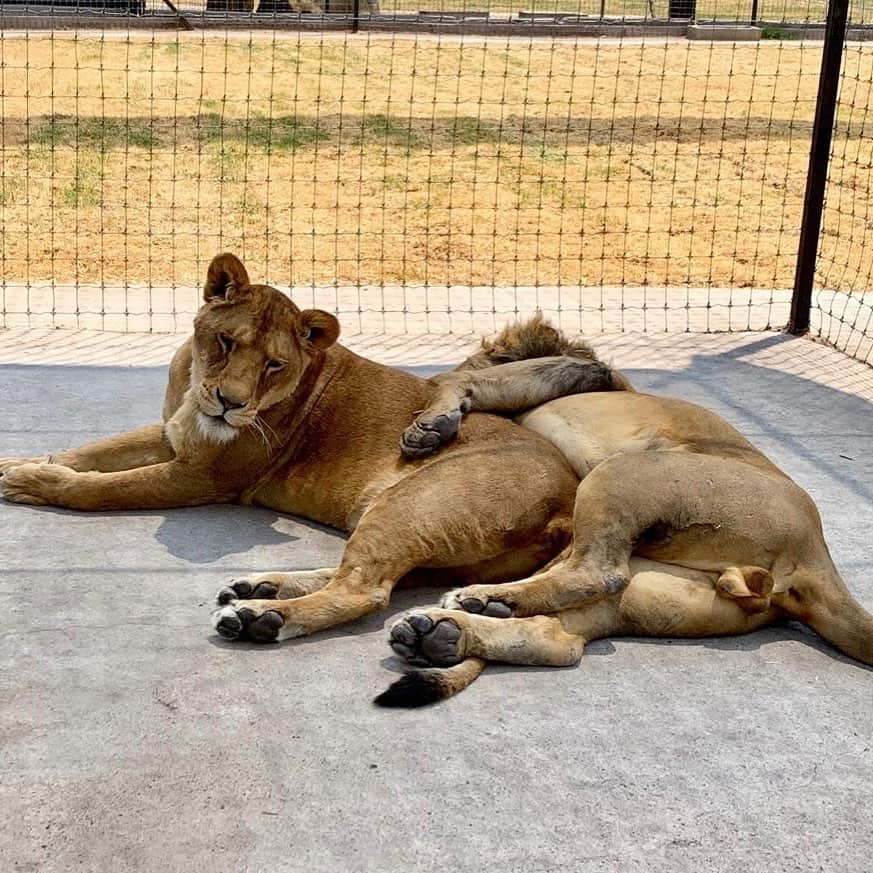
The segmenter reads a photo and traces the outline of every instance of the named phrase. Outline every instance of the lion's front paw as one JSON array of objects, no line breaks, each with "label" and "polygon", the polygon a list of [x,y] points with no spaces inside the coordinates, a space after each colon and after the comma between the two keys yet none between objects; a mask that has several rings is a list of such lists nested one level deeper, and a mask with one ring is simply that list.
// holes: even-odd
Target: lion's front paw
[{"label": "lion's front paw", "polygon": [[507,618],[512,616],[514,611],[512,606],[502,600],[490,596],[485,589],[479,586],[473,586],[449,592],[442,597],[440,604],[442,608],[456,610],[498,618]]},{"label": "lion's front paw", "polygon": [[50,462],[48,456],[40,456],[42,457],[19,458],[12,457],[4,458],[0,458],[0,477],[4,476],[7,470],[26,464],[37,464]]},{"label": "lion's front paw", "polygon": [[464,415],[469,409],[469,401],[463,400],[458,408],[441,413],[427,411],[418,416],[414,422],[403,432],[401,439],[401,451],[407,458],[422,458],[431,455],[441,446],[456,438]]},{"label": "lion's front paw", "polygon": [[390,629],[390,645],[394,652],[416,665],[446,667],[459,663],[464,657],[462,630],[457,622],[450,617],[430,616],[425,612],[415,612],[395,622]]},{"label": "lion's front paw", "polygon": [[301,597],[319,590],[329,583],[334,574],[334,568],[287,572],[273,572],[253,574],[245,577],[234,579],[219,590],[216,600],[219,606],[225,605],[236,599],[268,599],[287,600]]},{"label": "lion's front paw", "polygon": [[217,593],[216,602],[220,607],[239,599],[277,599],[278,586],[268,581],[261,581],[240,579],[231,581],[228,585],[221,588]]},{"label": "lion's front paw", "polygon": [[269,600],[235,600],[221,606],[214,611],[212,618],[213,627],[224,638],[230,640],[245,640],[262,643],[272,642],[299,636],[303,633],[303,628],[286,621],[283,601]]},{"label": "lion's front paw", "polygon": [[32,505],[47,505],[57,502],[60,488],[76,473],[69,468],[47,463],[33,463],[29,462],[8,468],[0,479],[0,494],[6,501]]}]

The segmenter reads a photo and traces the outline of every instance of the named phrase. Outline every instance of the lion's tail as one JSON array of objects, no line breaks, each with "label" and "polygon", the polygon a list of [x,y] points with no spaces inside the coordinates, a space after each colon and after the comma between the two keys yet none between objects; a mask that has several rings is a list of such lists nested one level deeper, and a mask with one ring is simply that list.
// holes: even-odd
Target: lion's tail
[{"label": "lion's tail", "polygon": [[779,603],[790,614],[810,626],[822,637],[848,656],[865,664],[873,666],[873,616],[852,595],[837,571],[833,571],[809,576],[812,585],[805,586],[807,597],[798,603],[790,591]]},{"label": "lion's tail", "polygon": [[430,668],[407,673],[374,699],[374,703],[380,706],[396,708],[415,708],[444,700],[462,691],[474,681],[483,671],[487,662],[481,658],[469,657],[454,666],[446,668]]}]

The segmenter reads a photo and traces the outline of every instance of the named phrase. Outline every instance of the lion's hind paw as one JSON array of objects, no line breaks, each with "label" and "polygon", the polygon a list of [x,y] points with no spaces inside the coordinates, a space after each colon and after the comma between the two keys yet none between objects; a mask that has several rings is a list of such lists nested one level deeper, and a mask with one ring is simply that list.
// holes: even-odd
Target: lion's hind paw
[{"label": "lion's hind paw", "polygon": [[390,645],[394,652],[415,665],[446,667],[459,663],[463,658],[462,630],[456,622],[450,618],[441,618],[435,621],[422,611],[409,615],[395,622],[390,630]]},{"label": "lion's hind paw", "polygon": [[479,593],[472,589],[459,589],[449,592],[443,596],[440,604],[442,608],[461,611],[474,614],[497,618],[510,618],[513,614],[513,608],[509,605],[500,600],[494,599]]}]

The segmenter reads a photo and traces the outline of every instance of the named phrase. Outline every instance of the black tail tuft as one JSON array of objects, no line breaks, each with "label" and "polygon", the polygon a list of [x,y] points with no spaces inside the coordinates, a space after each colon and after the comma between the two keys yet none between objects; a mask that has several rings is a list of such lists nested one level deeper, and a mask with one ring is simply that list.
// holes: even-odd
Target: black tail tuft
[{"label": "black tail tuft", "polygon": [[400,708],[416,708],[437,702],[449,695],[438,675],[434,673],[425,671],[407,673],[374,699],[375,704],[383,707]]}]

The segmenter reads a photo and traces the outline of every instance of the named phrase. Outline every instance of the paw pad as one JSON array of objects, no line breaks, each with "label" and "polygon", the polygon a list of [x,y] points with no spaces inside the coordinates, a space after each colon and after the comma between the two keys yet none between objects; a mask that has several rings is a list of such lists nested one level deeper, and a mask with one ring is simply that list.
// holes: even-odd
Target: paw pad
[{"label": "paw pad", "polygon": [[248,640],[256,642],[271,642],[277,640],[279,631],[285,622],[281,614],[275,610],[267,610],[258,616],[252,609],[244,607],[238,608],[228,604],[224,606],[214,614],[213,621],[215,629],[219,635],[228,640]]},{"label": "paw pad", "polygon": [[261,582],[254,586],[246,580],[233,581],[220,589],[216,597],[217,604],[221,606],[229,604],[232,600],[243,599],[275,599],[278,591],[278,586],[269,582]]},{"label": "paw pad", "polygon": [[463,657],[460,646],[461,630],[455,622],[449,619],[442,619],[436,623],[423,613],[416,613],[396,622],[390,630],[390,644],[394,652],[416,665],[446,667],[459,663]]}]

